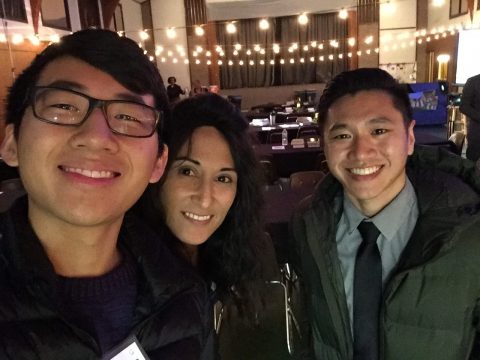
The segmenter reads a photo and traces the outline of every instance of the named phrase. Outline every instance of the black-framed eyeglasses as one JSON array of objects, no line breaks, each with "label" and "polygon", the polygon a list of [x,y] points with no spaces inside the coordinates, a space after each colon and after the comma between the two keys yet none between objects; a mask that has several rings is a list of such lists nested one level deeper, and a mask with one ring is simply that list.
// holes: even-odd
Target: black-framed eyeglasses
[{"label": "black-framed eyeglasses", "polygon": [[30,99],[34,116],[38,119],[47,123],[64,126],[79,126],[84,123],[90,114],[95,108],[100,107],[102,110],[109,128],[113,133],[126,136],[141,138],[149,137],[153,135],[161,119],[162,112],[152,107],[134,101],[118,100],[101,100],[73,90],[61,88],[45,86],[37,86],[32,88],[30,95]]}]

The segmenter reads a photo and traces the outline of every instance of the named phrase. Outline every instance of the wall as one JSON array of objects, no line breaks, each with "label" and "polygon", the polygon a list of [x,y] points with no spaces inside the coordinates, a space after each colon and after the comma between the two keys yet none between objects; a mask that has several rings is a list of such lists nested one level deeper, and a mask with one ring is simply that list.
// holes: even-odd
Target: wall
[{"label": "wall", "polygon": [[138,3],[133,0],[121,0],[120,3],[122,7],[123,18],[125,31],[126,36],[136,41],[137,42],[141,42],[139,32],[143,27],[142,22],[141,7]]},{"label": "wall", "polygon": [[[161,45],[164,49],[161,55],[157,57],[157,65],[165,82],[169,76],[175,76],[179,85],[183,88],[187,87],[191,88],[190,81],[190,70],[189,65],[184,63],[184,59],[188,59],[188,50],[184,2],[177,0],[151,0],[153,24],[155,29],[155,39],[156,45]],[[166,27],[175,27],[177,35],[176,39],[169,39],[166,35]],[[179,46],[185,51],[185,57],[182,57],[179,51]],[[178,63],[172,63],[172,58],[176,58]],[[166,62],[162,62],[162,57],[168,58]],[[172,51],[172,56],[168,56],[168,51]]]},{"label": "wall", "polygon": [[336,9],[355,7],[356,0],[331,0],[327,1],[311,0],[292,1],[290,0],[244,0],[238,1],[210,0],[206,0],[209,21],[233,19],[242,19],[260,17],[264,16],[269,17],[289,16],[290,15],[300,14],[304,12],[329,12]]},{"label": "wall", "polygon": [[325,84],[316,83],[316,84],[289,85],[287,86],[276,86],[264,88],[250,88],[228,89],[224,89],[220,91],[221,96],[238,95],[242,96],[242,102],[241,106],[242,110],[249,110],[252,106],[269,103],[283,104],[290,100],[294,100],[294,91],[297,90],[313,89],[317,91],[316,101],[318,101],[319,97],[323,91]]},{"label": "wall", "polygon": [[[411,74],[398,74],[399,69],[411,69],[415,68],[416,54],[416,42],[414,37],[412,36],[416,29],[417,23],[417,0],[402,0],[404,1],[387,2],[380,4],[379,34],[380,42],[379,65],[388,71],[399,80],[410,79],[406,82],[415,82],[415,75]],[[397,70],[394,72],[390,71],[393,68]]]}]

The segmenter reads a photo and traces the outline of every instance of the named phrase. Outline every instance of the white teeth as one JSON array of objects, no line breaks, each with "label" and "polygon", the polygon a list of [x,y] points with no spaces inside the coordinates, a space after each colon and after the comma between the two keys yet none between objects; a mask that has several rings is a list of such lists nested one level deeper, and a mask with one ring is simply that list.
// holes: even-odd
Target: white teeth
[{"label": "white teeth", "polygon": [[184,212],[184,215],[187,217],[197,221],[204,221],[208,220],[212,217],[211,215],[207,215],[203,216],[197,215],[193,213],[188,212]]},{"label": "white teeth", "polygon": [[369,175],[374,173],[378,171],[381,167],[379,166],[372,166],[374,167],[360,168],[354,168],[350,169],[350,172],[356,175]]},{"label": "white teeth", "polygon": [[112,178],[115,176],[113,172],[107,171],[95,171],[78,168],[63,167],[63,170],[67,172],[75,173],[80,174],[87,177],[94,178]]}]

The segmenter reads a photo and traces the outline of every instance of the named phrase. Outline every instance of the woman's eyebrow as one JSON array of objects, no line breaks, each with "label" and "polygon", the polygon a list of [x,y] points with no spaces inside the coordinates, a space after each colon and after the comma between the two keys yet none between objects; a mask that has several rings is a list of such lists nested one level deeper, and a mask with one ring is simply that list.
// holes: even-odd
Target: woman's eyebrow
[{"label": "woman's eyebrow", "polygon": [[[201,166],[201,163],[198,161],[191,158],[187,156],[180,156],[182,157],[178,157],[173,161],[178,162],[176,161],[183,162],[190,162],[198,166]],[[221,168],[220,171],[226,171],[237,172],[235,168],[227,167],[223,168]]]}]

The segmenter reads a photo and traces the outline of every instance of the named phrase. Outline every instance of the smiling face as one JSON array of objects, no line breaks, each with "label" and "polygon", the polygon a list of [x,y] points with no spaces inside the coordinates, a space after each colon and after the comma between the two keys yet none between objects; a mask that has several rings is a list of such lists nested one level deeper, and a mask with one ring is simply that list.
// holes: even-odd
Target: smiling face
[{"label": "smiling face", "polygon": [[196,129],[191,136],[190,143],[185,143],[171,165],[161,190],[160,199],[165,215],[166,224],[175,236],[183,243],[189,245],[199,245],[206,241],[218,228],[224,220],[235,199],[237,187],[237,175],[230,149],[223,135],[213,127],[204,126]]},{"label": "smiling face", "polygon": [[324,149],[327,162],[331,172],[343,186],[344,192],[352,202],[364,215],[373,216],[386,206],[403,189],[406,180],[405,165],[408,155],[412,154],[414,145],[413,120],[406,129],[401,113],[394,106],[390,95],[386,92],[375,90],[357,92],[353,95],[345,95],[334,103],[329,109],[324,129]]},{"label": "smiling face", "polygon": [[[158,157],[158,138],[156,134],[148,138],[134,138],[113,134],[109,128],[101,109],[95,108],[85,122],[79,126],[61,126],[49,124],[36,119],[30,105],[26,110],[20,126],[19,137],[15,139],[12,125],[7,126],[6,135],[2,149],[2,156],[9,165],[18,166],[23,183],[28,194],[29,204],[29,217],[38,236],[60,226],[72,226],[88,228],[105,225],[120,225],[125,211],[129,209],[139,197],[149,182],[157,182],[162,174],[166,160],[167,151]],[[41,86],[55,85],[69,88],[99,99],[132,99],[150,106],[154,106],[153,96],[135,94],[124,87],[109,75],[76,58],[64,57],[52,61],[41,73],[36,85]]]}]

